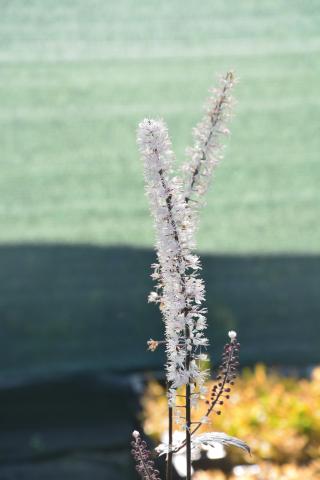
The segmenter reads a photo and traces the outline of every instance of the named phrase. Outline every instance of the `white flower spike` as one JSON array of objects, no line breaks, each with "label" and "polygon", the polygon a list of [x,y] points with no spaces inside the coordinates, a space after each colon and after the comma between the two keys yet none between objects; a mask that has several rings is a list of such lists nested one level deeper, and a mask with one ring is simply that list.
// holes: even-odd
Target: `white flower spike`
[{"label": "white flower spike", "polygon": [[212,90],[212,96],[209,97],[206,104],[204,116],[194,129],[193,134],[194,140],[194,144],[192,148],[187,149],[187,153],[189,160],[184,164],[183,169],[185,173],[186,181],[185,196],[188,203],[190,199],[199,200],[206,193],[215,169],[217,165],[223,157],[223,146],[220,142],[221,137],[229,135],[227,124],[231,115],[233,100],[230,94],[235,82],[234,76],[232,72],[228,72],[225,77],[220,77],[220,88]]},{"label": "white flower spike", "polygon": [[193,254],[195,225],[190,209],[185,199],[183,186],[181,181],[172,175],[172,165],[174,157],[166,125],[162,120],[154,120],[146,119],[139,124],[138,135],[138,143],[141,155],[143,159],[146,184],[146,192],[149,200],[151,212],[154,218],[157,239],[156,244],[158,263],[154,267],[153,278],[159,282],[156,292],[152,292],[149,297],[149,301],[155,301],[160,304],[165,323],[165,329],[167,362],[166,367],[169,386],[169,401],[172,407],[175,402],[175,390],[182,386],[190,384],[197,384],[200,388],[206,380],[207,374],[200,369],[200,359],[202,355],[202,350],[209,344],[203,333],[206,323],[201,305],[204,300],[205,294],[203,281],[199,276],[200,263],[198,257]]}]

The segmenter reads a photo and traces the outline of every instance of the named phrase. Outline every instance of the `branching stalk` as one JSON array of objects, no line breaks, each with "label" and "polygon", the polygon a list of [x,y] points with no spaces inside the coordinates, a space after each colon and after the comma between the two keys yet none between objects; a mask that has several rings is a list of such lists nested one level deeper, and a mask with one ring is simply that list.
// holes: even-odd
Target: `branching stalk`
[{"label": "branching stalk", "polygon": [[[218,376],[219,384],[214,386],[211,396],[211,401],[204,417],[209,417],[217,405],[221,405],[224,403],[221,399],[224,395],[228,398],[230,389],[226,384],[233,384],[236,376],[235,370],[237,365],[237,357],[240,346],[234,339],[231,342],[225,345],[225,350],[223,356],[223,361],[220,369],[223,373]],[[202,425],[202,421],[192,422],[195,427],[193,427],[190,433],[190,438],[199,430]],[[182,448],[187,447],[187,437],[186,440],[173,451],[173,453],[179,452]],[[221,411],[219,410],[215,412],[220,415]]]}]

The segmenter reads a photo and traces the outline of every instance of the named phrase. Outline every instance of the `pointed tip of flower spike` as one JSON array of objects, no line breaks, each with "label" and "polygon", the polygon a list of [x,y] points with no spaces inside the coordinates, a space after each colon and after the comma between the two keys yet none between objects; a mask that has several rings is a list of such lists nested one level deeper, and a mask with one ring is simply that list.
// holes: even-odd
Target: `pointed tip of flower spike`
[{"label": "pointed tip of flower spike", "polygon": [[225,75],[219,77],[219,87],[209,90],[211,94],[205,105],[205,115],[193,130],[194,146],[186,150],[189,161],[182,166],[186,180],[185,197],[188,204],[190,199],[198,198],[202,197],[207,190],[215,169],[223,155],[223,144],[221,141],[221,137],[229,135],[229,131],[226,126],[231,116],[233,101],[231,91],[235,83],[235,76],[232,71],[228,71]]},{"label": "pointed tip of flower spike", "polygon": [[137,142],[139,146],[141,151],[149,150],[154,151],[154,150],[161,151],[165,150],[169,147],[168,136],[168,130],[165,122],[161,119],[156,119],[146,118],[141,122],[139,123],[138,127]]},{"label": "pointed tip of flower spike", "polygon": [[225,78],[225,80],[231,82],[231,83],[235,81],[236,79],[235,74],[233,70],[229,70],[226,75]]},{"label": "pointed tip of flower spike", "polygon": [[137,439],[140,435],[138,431],[134,430],[132,433],[133,438]]}]

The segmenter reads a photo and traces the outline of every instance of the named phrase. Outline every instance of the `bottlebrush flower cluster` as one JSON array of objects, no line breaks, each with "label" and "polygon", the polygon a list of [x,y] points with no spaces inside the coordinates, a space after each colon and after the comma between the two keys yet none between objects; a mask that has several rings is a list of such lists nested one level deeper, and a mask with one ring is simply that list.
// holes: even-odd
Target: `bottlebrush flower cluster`
[{"label": "bottlebrush flower cluster", "polygon": [[193,130],[194,146],[186,150],[190,160],[184,164],[183,169],[185,173],[185,197],[188,202],[190,198],[199,200],[207,190],[215,168],[221,159],[223,147],[221,143],[220,138],[229,134],[227,124],[230,118],[233,102],[233,100],[230,94],[235,82],[234,76],[232,72],[228,72],[225,77],[220,78],[220,87],[211,91],[212,95],[208,99],[206,105],[206,111],[203,118]]},{"label": "bottlebrush flower cluster", "polygon": [[206,378],[206,372],[201,371],[198,362],[201,357],[203,348],[208,345],[208,341],[204,334],[206,326],[205,310],[202,305],[205,295],[203,282],[199,275],[200,263],[198,257],[192,253],[194,246],[194,232],[195,228],[192,213],[185,199],[183,185],[179,179],[172,174],[173,155],[167,129],[162,120],[151,120],[147,119],[140,123],[138,133],[138,144],[143,158],[146,184],[146,190],[155,224],[157,240],[156,244],[158,263],[154,265],[154,272],[152,276],[158,283],[156,291],[150,294],[149,301],[159,302],[164,317],[167,359],[166,369],[168,382],[170,386],[169,393],[170,404],[175,405],[176,389],[187,384],[196,384],[201,388]]},{"label": "bottlebrush flower cluster", "polygon": [[146,190],[155,224],[158,263],[154,264],[152,277],[157,283],[157,287],[149,296],[149,301],[159,303],[165,322],[165,330],[167,361],[166,366],[169,389],[168,393],[170,405],[175,406],[176,389],[187,384],[198,387],[197,392],[193,392],[192,402],[195,403],[208,374],[199,368],[199,362],[208,343],[204,333],[206,326],[206,310],[203,306],[205,291],[203,281],[199,276],[200,264],[199,258],[193,253],[195,245],[194,236],[196,225],[196,210],[189,201],[193,196],[199,198],[206,190],[214,168],[222,154],[222,147],[219,141],[221,135],[227,134],[226,123],[230,115],[230,108],[232,104],[230,93],[234,83],[234,75],[229,71],[220,81],[220,88],[214,91],[214,96],[209,98],[205,116],[194,130],[194,146],[188,152],[190,159],[184,166],[186,177],[184,182],[173,174],[174,156],[166,125],[163,121],[146,119],[140,123],[138,130],[138,144],[144,163]]}]

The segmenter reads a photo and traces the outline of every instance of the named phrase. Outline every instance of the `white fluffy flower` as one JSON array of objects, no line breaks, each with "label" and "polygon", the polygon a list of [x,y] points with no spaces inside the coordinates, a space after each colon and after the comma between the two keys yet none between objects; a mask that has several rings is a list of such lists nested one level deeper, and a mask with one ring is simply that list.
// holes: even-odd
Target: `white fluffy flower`
[{"label": "white fluffy flower", "polygon": [[232,330],[228,332],[228,335],[231,341],[231,342],[235,341],[236,337],[237,337],[237,333],[233,330]]},{"label": "white fluffy flower", "polygon": [[160,297],[158,293],[154,291],[150,292],[150,293],[148,297],[148,302],[151,303],[158,303],[160,299]]},{"label": "white fluffy flower", "polygon": [[198,361],[198,357],[196,351],[199,346],[206,346],[208,342],[203,333],[206,323],[200,306],[205,297],[203,281],[197,276],[200,265],[198,257],[192,253],[194,246],[194,233],[195,227],[192,214],[185,198],[183,185],[179,179],[172,176],[172,168],[173,154],[167,128],[163,121],[146,119],[139,125],[138,136],[138,145],[143,159],[146,184],[146,190],[155,224],[158,262],[154,267],[153,278],[158,281],[157,292],[152,292],[149,297],[149,301],[160,301],[165,323],[165,327],[167,362],[167,378],[171,386],[169,390],[169,402],[174,405],[175,399],[174,390],[182,386],[194,382],[201,387],[205,379],[205,375],[191,359]]}]

